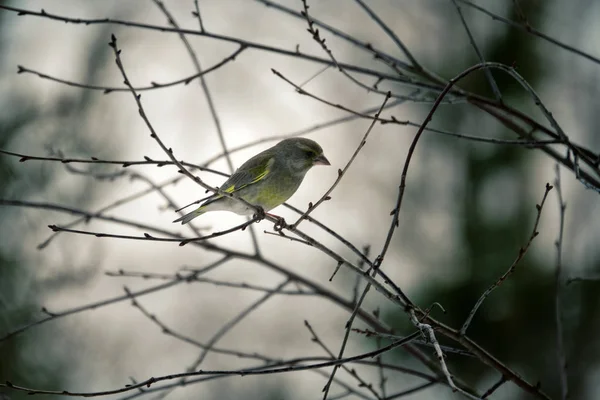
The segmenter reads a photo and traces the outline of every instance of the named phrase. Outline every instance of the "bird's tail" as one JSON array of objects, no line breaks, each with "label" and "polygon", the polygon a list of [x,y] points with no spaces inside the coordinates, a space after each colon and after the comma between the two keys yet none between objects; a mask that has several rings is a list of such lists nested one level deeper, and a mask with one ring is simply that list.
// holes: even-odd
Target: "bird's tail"
[{"label": "bird's tail", "polygon": [[202,206],[191,212],[186,214],[179,218],[173,221],[173,223],[180,222],[181,220],[182,225],[189,223],[192,220],[205,212],[204,207],[205,206]]}]

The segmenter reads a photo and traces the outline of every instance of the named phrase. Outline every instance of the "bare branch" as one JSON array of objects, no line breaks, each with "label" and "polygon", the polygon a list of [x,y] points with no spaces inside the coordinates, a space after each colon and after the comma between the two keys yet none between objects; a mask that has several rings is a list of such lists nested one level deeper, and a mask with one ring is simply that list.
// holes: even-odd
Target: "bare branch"
[{"label": "bare branch", "polygon": [[600,59],[589,54],[581,50],[566,44],[558,40],[535,29],[528,24],[518,23],[491,12],[490,11],[467,0],[457,0],[462,3],[483,13],[491,17],[493,20],[502,22],[512,27],[517,28],[551,43],[568,51],[594,62],[600,65]]},{"label": "bare branch", "polygon": [[[340,367],[343,369],[355,379],[359,382],[359,387],[364,387],[372,393],[377,399],[381,400],[381,396],[373,389],[372,384],[368,383],[359,376],[356,370],[350,368],[343,364],[341,365],[337,365],[334,367],[334,371]],[[305,320],[304,323],[305,327],[308,329],[312,336],[311,340],[319,345],[332,359],[336,358],[333,353],[327,346],[319,337],[309,322]],[[323,389],[324,393],[324,399],[326,399],[328,395],[330,385],[335,379],[334,374],[330,374],[326,385]],[[341,356],[337,358],[341,358]]]},{"label": "bare branch", "polygon": [[330,195],[341,180],[359,153],[366,143],[367,139],[379,116],[390,97],[389,91],[388,94],[382,104],[364,135],[358,146],[343,169],[338,170],[338,176],[332,185],[316,203],[310,205],[306,212],[300,216],[292,226],[292,228],[296,228],[305,218],[321,204],[325,201],[331,199]]},{"label": "bare branch", "polygon": [[112,238],[144,241],[167,242],[178,242],[180,247],[189,243],[194,242],[202,241],[226,235],[236,231],[242,231],[250,225],[261,220],[257,216],[243,223],[228,229],[212,233],[208,235],[191,238],[185,238],[181,239],[177,238],[172,238],[156,237],[146,233],[141,236],[115,234],[100,232],[79,230],[62,227],[55,225],[49,225],[48,227],[54,232],[65,232],[84,235],[94,236],[100,238]]},{"label": "bare branch", "polygon": [[[343,105],[334,103],[317,96],[307,91],[291,81],[278,71],[272,70],[274,74],[295,88],[300,95],[305,95],[331,107],[345,111],[358,118],[371,119],[375,119],[384,124],[395,124],[405,126],[421,127],[421,125],[407,120],[399,120],[393,116],[389,118],[376,118],[367,112],[353,110]],[[540,147],[547,144],[553,144],[562,143],[561,139],[539,140],[507,140],[491,138],[486,138],[478,136],[463,134],[439,129],[427,128],[426,126],[425,131],[446,135],[472,141],[496,144],[517,145],[527,147]],[[417,102],[413,96],[409,95],[404,97],[399,96],[398,103],[405,101],[410,101]],[[446,103],[443,99],[440,104]]]},{"label": "bare branch", "polygon": [[493,284],[482,294],[470,312],[466,320],[460,330],[460,335],[465,335],[467,330],[471,324],[472,320],[478,309],[489,295],[507,279],[515,270],[518,264],[526,254],[532,243],[539,233],[537,230],[541,215],[542,210],[548,194],[553,187],[547,182],[544,195],[540,204],[536,206],[537,214],[531,234],[525,246],[521,247],[517,256],[507,271]]},{"label": "bare branch", "polygon": [[[171,82],[165,83],[151,82],[150,86],[137,87],[133,88],[136,92],[147,91],[176,86],[182,84],[187,85],[197,78],[202,78],[209,73],[219,69],[219,68],[228,63],[235,60],[238,55],[243,52],[246,48],[245,46],[240,46],[237,50],[216,64],[202,71],[184,78],[179,79]],[[129,87],[114,87],[102,85],[93,85],[62,79],[31,69],[22,66],[18,66],[18,74],[27,73],[35,75],[42,79],[48,80],[69,86],[85,89],[96,90],[100,90],[107,94],[114,92],[121,92],[130,91]]]},{"label": "bare branch", "polygon": [[420,322],[417,318],[414,309],[410,311],[411,320],[416,327],[421,331],[424,336],[429,338],[434,347],[443,372],[447,380],[448,384],[454,392],[458,391],[460,393],[464,396],[471,399],[479,399],[479,397],[471,394],[456,386],[449,371],[445,361],[445,357],[437,340],[433,329],[431,325],[424,323]]},{"label": "bare branch", "polygon": [[239,201],[251,209],[254,209],[260,216],[260,210],[255,206],[249,203],[235,194],[226,192],[218,188],[214,188],[204,183],[201,179],[190,172],[174,157],[172,149],[167,148],[154,129],[147,116],[141,104],[141,95],[138,95],[128,79],[121,60],[120,55],[121,51],[118,49],[117,44],[116,37],[112,34],[110,45],[114,52],[117,65],[124,79],[124,83],[128,87],[136,102],[139,114],[145,123],[148,129],[151,133],[150,136],[158,143],[161,148],[179,169],[179,171],[204,188],[214,193],[235,199]]},{"label": "bare branch", "polygon": [[[118,165],[124,168],[137,165],[155,165],[158,167],[162,167],[168,165],[176,165],[172,160],[154,160],[148,157],[144,157],[144,160],[104,160],[93,157],[89,159],[65,157],[50,157],[29,155],[0,149],[0,153],[11,156],[20,157],[19,162],[36,161],[46,161],[59,162],[65,164],[75,163],[78,164],[97,164]],[[220,171],[219,171],[203,166],[182,161],[180,163],[191,170],[198,170],[226,177],[230,176]]]},{"label": "bare branch", "polygon": [[[376,55],[376,57],[390,61],[404,69],[408,70],[412,67],[403,61],[398,59],[387,53],[375,48],[372,44],[361,41],[355,37],[311,16],[312,23],[320,28],[352,44],[358,48],[365,50]],[[276,9],[286,14],[302,20],[306,18],[302,13],[269,0],[256,0],[256,1],[264,4],[268,7]]]},{"label": "bare branch", "polygon": [[[354,309],[352,313],[347,321],[345,325],[345,333],[338,354],[337,358],[339,359],[343,356],[352,327],[355,317],[371,287],[370,283],[367,283],[361,295],[357,301]],[[329,379],[323,390],[324,391],[324,395],[323,399],[326,400],[329,392],[330,387],[339,366],[335,366],[332,371]],[[379,398],[381,397],[373,390],[371,386],[368,386],[371,391]]]},{"label": "bare branch", "polygon": [[[233,43],[253,49],[260,50],[311,61],[326,65],[335,65],[331,60],[301,53],[299,51],[287,50],[280,48],[253,42],[234,37],[210,33],[206,31],[200,31],[185,29],[178,29],[166,26],[162,26],[115,19],[107,18],[88,19],[82,18],[73,18],[49,13],[45,11],[36,11],[18,8],[4,5],[0,5],[0,9],[2,9],[16,13],[21,16],[31,16],[49,19],[67,23],[88,25],[105,24],[124,26],[134,28],[163,32],[200,36],[222,41]],[[390,75],[371,69],[358,66],[352,64],[338,63],[343,69],[367,75],[383,78],[390,81],[398,81],[402,79],[395,75]]]},{"label": "bare branch", "polygon": [[[455,0],[451,0],[455,7],[463,25],[468,36],[471,44],[475,51],[479,59],[480,63],[485,63],[484,57],[476,43],[472,34],[464,17],[460,7]],[[490,70],[485,67],[484,72],[492,90],[495,96],[497,101],[502,101],[502,96]]]},{"label": "bare branch", "polygon": [[413,68],[420,72],[423,68],[420,64],[392,29],[389,28],[378,15],[369,8],[363,0],[355,0],[365,11],[382,29],[402,51],[411,63]]},{"label": "bare branch", "polygon": [[312,37],[328,55],[332,62],[339,71],[351,81],[369,92],[374,92],[382,95],[389,96],[389,91],[387,92],[379,90],[376,86],[370,87],[357,79],[348,73],[337,60],[332,51],[326,44],[326,40],[320,36],[320,31],[313,25],[315,25],[308,12],[309,7],[307,1],[308,0],[301,0],[303,5],[303,11],[300,12],[306,19],[308,26],[308,31]]},{"label": "bare branch", "polygon": [[183,283],[191,276],[197,276],[221,265],[230,260],[232,256],[225,256],[217,261],[205,267],[199,271],[191,273],[183,279],[174,280],[128,294],[114,297],[84,305],[58,312],[49,312],[45,307],[41,309],[47,316],[36,321],[22,326],[19,328],[15,329],[0,337],[0,342],[7,340],[31,328],[45,323],[50,321],[86,311],[99,308],[126,300],[132,297],[137,297],[163,290]]},{"label": "bare branch", "polygon": [[[218,114],[212,96],[205,78],[203,74],[199,58],[184,34],[180,32],[179,36],[185,47],[195,67],[200,79],[200,83],[207,102],[212,119],[215,125],[216,130],[221,146],[225,158],[231,175],[235,170],[232,160],[225,141],[225,137],[223,132]],[[180,29],[180,27],[172,15],[161,0],[153,0],[158,7],[166,16],[170,24],[176,29]],[[249,232],[252,240],[255,252],[259,255],[260,249],[254,226],[250,226]],[[204,31],[198,0],[194,0],[195,10],[194,15],[198,18],[200,30]]]},{"label": "bare branch", "polygon": [[482,395],[482,399],[486,399],[505,383],[508,381],[505,376],[502,375],[498,381],[493,385]]},{"label": "bare branch", "polygon": [[[274,289],[264,286],[256,285],[244,282],[238,283],[197,276],[185,276],[178,272],[174,274],[170,274],[150,272],[128,271],[121,269],[117,271],[106,271],[104,275],[112,277],[125,277],[140,278],[146,280],[185,280],[187,284],[192,282],[199,283],[205,283],[217,286],[250,290],[254,291],[271,293]],[[311,296],[315,295],[315,291],[295,290],[281,290],[277,293],[281,295],[300,296]],[[183,271],[189,271],[193,272],[197,270],[189,267],[187,268],[182,268]]]},{"label": "bare branch", "polygon": [[563,199],[562,188],[560,177],[560,168],[556,164],[556,175],[555,184],[559,207],[559,213],[560,221],[558,238],[555,244],[557,252],[556,258],[555,279],[555,308],[556,330],[556,349],[561,390],[561,400],[568,400],[570,396],[567,375],[567,361],[564,346],[562,308],[562,293],[564,285],[563,278],[562,252],[563,246],[564,221],[566,205]]},{"label": "bare branch", "polygon": [[0,383],[0,387],[5,387],[17,391],[26,392],[31,395],[42,394],[58,395],[76,397],[98,397],[123,393],[141,388],[148,387],[159,382],[189,377],[222,375],[227,376],[237,376],[260,375],[287,373],[328,367],[373,357],[408,343],[420,334],[418,331],[401,340],[395,341],[389,345],[377,350],[342,359],[304,365],[296,365],[277,368],[262,367],[258,369],[222,370],[202,370],[191,372],[185,372],[172,374],[149,378],[141,382],[116,389],[93,392],[77,392],[65,390],[43,390],[33,389],[12,384],[11,382],[6,382]]}]

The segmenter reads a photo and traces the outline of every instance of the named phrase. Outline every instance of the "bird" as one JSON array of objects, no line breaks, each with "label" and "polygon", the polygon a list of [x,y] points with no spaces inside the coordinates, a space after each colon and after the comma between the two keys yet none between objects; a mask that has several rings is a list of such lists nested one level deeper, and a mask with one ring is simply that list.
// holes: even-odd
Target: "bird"
[{"label": "bird", "polygon": [[331,165],[325,156],[322,147],[315,141],[305,138],[288,138],[254,156],[241,165],[220,187],[221,191],[233,194],[256,207],[251,207],[243,202],[217,193],[210,196],[195,210],[176,219],[173,223],[180,222],[185,225],[195,218],[207,212],[216,211],[228,211],[247,216],[256,214],[256,208],[266,212],[284,203],[296,192],[308,171],[315,165]]}]

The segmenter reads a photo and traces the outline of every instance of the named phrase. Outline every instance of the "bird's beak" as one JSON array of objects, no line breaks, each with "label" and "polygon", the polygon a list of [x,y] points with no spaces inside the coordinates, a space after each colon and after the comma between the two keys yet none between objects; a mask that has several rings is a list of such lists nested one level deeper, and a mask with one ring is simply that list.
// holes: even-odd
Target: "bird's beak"
[{"label": "bird's beak", "polygon": [[318,156],[313,160],[313,165],[327,165],[325,166],[331,165],[327,158],[322,154]]}]

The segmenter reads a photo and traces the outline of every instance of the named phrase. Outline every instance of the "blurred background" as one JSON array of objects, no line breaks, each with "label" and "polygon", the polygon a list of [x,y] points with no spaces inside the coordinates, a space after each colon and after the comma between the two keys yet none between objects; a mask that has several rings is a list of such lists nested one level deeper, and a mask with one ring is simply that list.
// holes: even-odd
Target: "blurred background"
[{"label": "blurred background", "polygon": [[[432,309],[433,317],[458,329],[481,293],[506,271],[529,238],[546,183],[556,180],[555,162],[540,152],[522,146],[481,143],[426,132],[412,162],[398,231],[382,268],[424,309],[437,301],[447,312]],[[0,148],[20,154],[110,160],[163,160],[167,157],[150,137],[130,93],[83,89],[47,80],[30,73],[17,74],[17,66],[87,85],[121,87],[123,81],[108,43],[112,32],[117,36],[127,74],[136,87],[173,81],[195,74],[195,67],[179,35],[116,25],[77,25],[0,10]],[[53,235],[47,224],[67,225],[77,216],[28,207],[0,206],[0,336],[47,316],[41,309],[58,312],[122,295],[169,281],[109,275],[105,272],[175,274],[185,268],[201,268],[220,259],[220,255],[194,246],[103,238],[65,233]],[[166,334],[128,300],[43,323],[0,343],[0,379],[26,387],[78,391],[106,390],[155,376],[184,371],[202,354],[200,349]],[[357,86],[333,67],[321,72],[323,65],[273,52],[247,49],[206,78],[227,146],[234,148],[256,140],[297,132],[349,114],[300,94],[270,71],[277,70],[311,93],[360,112],[381,105],[382,97]],[[560,212],[555,190],[544,205],[536,240],[514,274],[484,302],[468,332],[470,337],[553,398],[560,398],[555,322],[556,252]],[[463,13],[486,60],[512,65],[534,88],[573,141],[595,152],[599,152],[600,65],[463,6]],[[562,261],[564,279],[585,278],[563,286],[561,311],[571,399],[600,398],[600,281],[600,197],[581,185],[571,172],[561,168],[562,192],[566,205]],[[313,215],[358,247],[372,246],[371,255],[378,254],[387,234],[405,157],[416,128],[376,124],[367,144],[332,195]],[[149,187],[143,176],[157,184],[178,177],[175,167],[64,164],[0,155],[0,199],[50,203],[92,212]],[[279,359],[326,355],[303,324],[306,319],[335,354],[339,348],[349,312],[322,297],[292,294],[271,296],[218,340],[217,346]],[[447,80],[479,61],[451,0],[378,0],[366,2],[398,35],[422,65]],[[180,284],[137,298],[141,306],[173,330],[205,344],[249,305],[265,296],[264,292],[197,282]],[[223,151],[203,90],[196,79],[188,84],[142,92],[142,103],[154,127],[177,158],[200,165]],[[206,31],[327,58],[306,30],[306,22],[253,0],[200,0],[201,13]],[[600,3],[589,0],[485,0],[476,4],[516,22],[525,17],[534,28],[600,58]],[[222,378],[144,396],[174,399],[318,399],[328,376],[308,371],[287,374]],[[264,220],[253,229],[263,256],[350,301],[356,278],[344,269],[329,283],[336,263],[314,248],[263,233],[273,226]],[[370,121],[356,119],[312,131],[308,136],[321,144],[334,167],[311,170],[290,203],[303,210],[328,190],[360,141]],[[167,26],[166,16],[153,1],[94,1],[4,1],[0,4],[80,18],[110,18]],[[404,55],[359,5],[347,0],[309,1],[311,16],[404,60]],[[511,131],[470,104],[443,104],[430,127],[490,138],[517,139]],[[191,232],[170,223],[177,216],[164,197],[155,192],[106,212],[114,216],[190,236]],[[252,260],[232,259],[204,275],[212,279],[274,288],[285,280],[281,275]],[[471,357],[448,354],[449,370],[482,393],[501,377]],[[388,68],[366,52],[324,31],[320,32],[339,61],[388,72]],[[204,68],[214,65],[237,50],[237,44],[198,36],[187,37]],[[363,306],[405,335],[412,331],[406,315],[371,290]],[[506,74],[493,73],[506,103],[543,121],[530,97]],[[385,111],[384,116],[421,123],[432,104],[407,102]],[[165,1],[165,5],[181,27],[198,30],[193,1]],[[201,369],[237,369],[256,365],[256,361],[209,352]],[[179,207],[205,195],[193,182],[181,181],[164,189]],[[240,224],[242,217],[217,212],[197,220],[204,233]],[[214,240],[217,245],[251,254],[255,248],[248,230]],[[74,229],[140,236],[143,231],[94,219]],[[390,395],[425,382],[415,376],[388,373],[385,392]],[[350,260],[357,258],[340,243],[306,221],[301,228]],[[402,398],[419,399],[458,399],[446,386],[437,385]],[[352,332],[346,356],[375,349],[378,341]],[[462,84],[463,89],[492,96],[482,72]],[[530,396],[507,382],[490,399],[526,399]],[[425,370],[401,350],[385,354],[383,361]],[[276,141],[262,143],[231,154],[234,167]],[[335,376],[368,398],[375,398],[342,370]],[[380,385],[377,368],[356,367],[365,381]],[[202,171],[198,175],[214,186],[225,178]],[[227,162],[222,157],[209,166],[229,174]],[[405,93],[408,89],[384,81],[379,88]],[[301,1],[278,1],[297,12],[303,8]],[[281,206],[276,213],[293,222],[295,214]],[[9,399],[27,398],[25,393],[0,390]],[[344,388],[333,384],[330,398],[346,393]],[[370,87],[376,79],[355,75]],[[121,399],[138,392],[108,398]],[[284,288],[297,292],[296,284]]]}]

